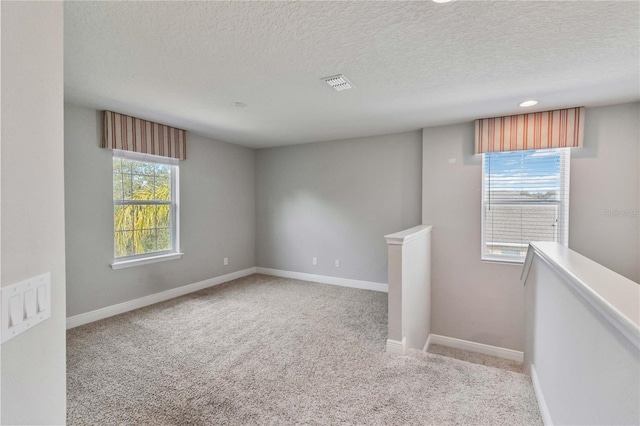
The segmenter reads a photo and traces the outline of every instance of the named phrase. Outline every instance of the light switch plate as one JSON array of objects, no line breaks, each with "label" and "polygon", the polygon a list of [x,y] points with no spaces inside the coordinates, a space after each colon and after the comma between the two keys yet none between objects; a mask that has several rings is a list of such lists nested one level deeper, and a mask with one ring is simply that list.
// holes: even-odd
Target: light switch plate
[{"label": "light switch plate", "polygon": [[0,315],[1,319],[0,338],[1,342],[3,343],[49,318],[51,314],[50,295],[50,273],[46,273],[9,286],[2,287],[0,295]]},{"label": "light switch plate", "polygon": [[14,295],[10,295],[9,304],[9,326],[12,327],[17,325],[21,323],[23,319],[22,296],[23,295],[18,294]]},{"label": "light switch plate", "polygon": [[[30,289],[24,292],[24,319],[31,319],[36,313],[36,289]],[[40,286],[43,288],[44,290],[44,286]]]},{"label": "light switch plate", "polygon": [[46,285],[39,285],[37,288],[37,312],[39,313],[45,311],[50,308],[50,304],[48,295],[49,289]]}]

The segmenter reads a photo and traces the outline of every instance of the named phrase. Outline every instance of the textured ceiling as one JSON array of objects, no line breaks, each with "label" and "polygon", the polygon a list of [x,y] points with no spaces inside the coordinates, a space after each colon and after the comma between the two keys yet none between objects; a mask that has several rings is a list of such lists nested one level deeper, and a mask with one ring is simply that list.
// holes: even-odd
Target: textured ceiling
[{"label": "textured ceiling", "polygon": [[[65,98],[70,102],[99,109],[108,109],[176,126],[220,140],[255,147],[284,145],[390,133],[524,111],[516,105],[529,97],[541,101],[532,111],[572,106],[607,104],[640,100],[640,2],[456,2],[445,4],[425,2],[65,2]],[[332,91],[320,78],[344,73],[358,88],[341,92]],[[234,100],[249,104],[245,109],[231,107]]]}]

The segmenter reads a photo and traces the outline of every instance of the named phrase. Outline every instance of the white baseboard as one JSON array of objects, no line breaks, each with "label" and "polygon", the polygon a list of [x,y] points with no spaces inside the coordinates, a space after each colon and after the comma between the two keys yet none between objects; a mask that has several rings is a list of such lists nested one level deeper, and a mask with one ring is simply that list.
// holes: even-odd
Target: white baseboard
[{"label": "white baseboard", "polygon": [[451,348],[460,349],[497,357],[523,363],[523,352],[484,344],[433,334],[430,335],[425,346],[427,350],[430,344],[437,344]]},{"label": "white baseboard", "polygon": [[256,273],[315,282],[376,291],[388,292],[388,284],[340,278],[257,267],[253,267],[239,271],[158,293],[74,316],[66,318],[66,328],[69,329],[106,318],[167,300],[197,291]]},{"label": "white baseboard", "polygon": [[428,352],[429,347],[431,343],[431,338],[432,334],[429,334],[429,335],[425,343],[423,350],[423,352]]},{"label": "white baseboard", "polygon": [[538,403],[539,409],[543,422],[545,426],[552,426],[553,424],[542,390],[536,370],[534,365],[532,363],[531,368],[531,377],[535,395]]},{"label": "white baseboard", "polygon": [[400,355],[404,355],[405,351],[406,342],[406,338],[402,338],[404,339],[401,341],[394,340],[390,339],[387,339],[386,348],[386,352]]},{"label": "white baseboard", "polygon": [[198,282],[140,298],[99,309],[70,317],[66,319],[66,328],[69,329],[133,310],[171,299],[177,297],[240,278],[256,273],[256,268],[253,267]]},{"label": "white baseboard", "polygon": [[312,274],[297,272],[280,270],[260,267],[256,267],[256,273],[280,277],[334,285],[353,288],[377,291],[382,292],[388,292],[388,284],[350,279]]}]

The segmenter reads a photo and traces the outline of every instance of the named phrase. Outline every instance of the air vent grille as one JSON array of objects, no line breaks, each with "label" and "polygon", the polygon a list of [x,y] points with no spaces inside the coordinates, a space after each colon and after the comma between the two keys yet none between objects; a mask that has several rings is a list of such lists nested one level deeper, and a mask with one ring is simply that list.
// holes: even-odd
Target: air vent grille
[{"label": "air vent grille", "polygon": [[355,87],[345,76],[340,74],[334,76],[323,78],[324,81],[331,87],[337,91],[341,91],[351,89]]}]

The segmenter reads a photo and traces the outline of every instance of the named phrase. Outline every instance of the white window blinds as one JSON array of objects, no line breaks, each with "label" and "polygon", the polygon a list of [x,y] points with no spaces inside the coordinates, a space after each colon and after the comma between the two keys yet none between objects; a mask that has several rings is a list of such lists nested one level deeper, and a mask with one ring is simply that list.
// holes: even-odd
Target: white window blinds
[{"label": "white window blinds", "polygon": [[482,259],[488,260],[523,262],[529,241],[553,241],[568,245],[569,165],[570,150],[567,148],[555,149],[497,152],[483,154],[483,166]]}]

